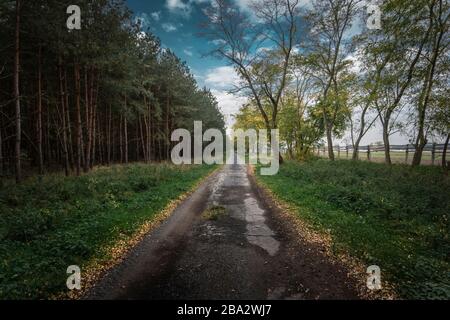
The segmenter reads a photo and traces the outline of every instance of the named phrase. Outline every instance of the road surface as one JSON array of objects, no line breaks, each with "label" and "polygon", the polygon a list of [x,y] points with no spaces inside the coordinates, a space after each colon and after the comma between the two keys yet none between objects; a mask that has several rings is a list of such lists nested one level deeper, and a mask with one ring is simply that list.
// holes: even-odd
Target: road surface
[{"label": "road surface", "polygon": [[[225,166],[206,180],[191,196],[180,204],[169,218],[156,229],[148,234],[139,244],[130,251],[122,263],[108,272],[90,291],[84,298],[90,299],[356,299],[357,295],[354,281],[348,278],[346,269],[329,261],[320,248],[303,242],[290,229],[289,224],[277,217],[271,206],[264,201],[246,166],[234,164]],[[213,218],[205,214],[209,208],[214,208],[220,213]]]}]

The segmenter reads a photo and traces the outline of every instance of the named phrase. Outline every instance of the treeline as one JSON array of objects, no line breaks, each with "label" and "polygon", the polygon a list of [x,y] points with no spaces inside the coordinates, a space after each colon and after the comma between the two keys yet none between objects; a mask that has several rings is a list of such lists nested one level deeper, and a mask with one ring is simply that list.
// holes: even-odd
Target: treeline
[{"label": "treeline", "polygon": [[140,26],[122,0],[76,1],[81,10],[81,30],[69,30],[65,24],[69,16],[66,11],[72,1],[50,0],[28,1],[20,0],[12,1],[0,0],[0,176],[15,175],[18,182],[22,177],[22,168],[42,174],[50,170],[64,170],[66,175],[87,172],[96,164],[127,163],[131,161],[157,161],[169,159],[171,146],[170,135],[173,129],[180,127],[192,129],[193,119],[202,120],[204,128],[212,127],[224,130],[224,121],[216,100],[209,90],[199,88],[188,67],[170,50],[162,47],[158,38]]},{"label": "treeline", "polygon": [[336,139],[346,139],[354,148],[353,158],[357,160],[359,145],[368,132],[378,124],[382,132],[386,163],[391,164],[389,148],[390,138],[394,133],[401,132],[410,138],[415,150],[412,165],[420,165],[425,145],[430,142],[444,142],[447,148],[450,137],[450,109],[448,102],[450,95],[450,4],[448,0],[395,0],[377,1],[345,0],[312,0],[306,7],[298,0],[262,0],[250,2],[248,10],[243,10],[231,0],[215,0],[205,12],[204,36],[216,44],[213,53],[231,63],[242,80],[239,90],[250,98],[237,115],[236,128],[279,128],[281,141],[290,158],[306,158],[314,147],[327,145],[328,157],[334,161],[335,155],[333,148]]}]

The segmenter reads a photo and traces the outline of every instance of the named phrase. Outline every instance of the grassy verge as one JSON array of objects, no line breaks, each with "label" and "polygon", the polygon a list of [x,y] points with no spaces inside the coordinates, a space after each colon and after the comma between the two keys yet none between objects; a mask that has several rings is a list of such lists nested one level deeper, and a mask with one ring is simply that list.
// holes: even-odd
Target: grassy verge
[{"label": "grassy verge", "polygon": [[110,168],[100,168],[90,174],[80,177],[64,177],[56,175],[30,179],[17,187],[13,184],[4,186],[0,191],[0,299],[31,298],[29,299],[46,298],[68,291],[65,285],[67,277],[66,270],[69,265],[88,266],[94,261],[108,261],[112,256],[109,246],[131,239],[143,224],[155,219],[170,201],[177,198],[194,186],[196,182],[213,170],[215,166],[175,166],[163,164],[117,166]]},{"label": "grassy verge", "polygon": [[370,265],[374,264],[380,266],[383,278],[393,284],[399,296],[403,298],[429,299],[450,298],[450,242],[449,238],[450,222],[450,180],[439,168],[425,167],[412,168],[407,166],[397,165],[390,167],[383,164],[364,162],[318,160],[302,163],[287,162],[281,166],[278,174],[274,176],[258,176],[259,180],[270,189],[280,199],[294,206],[299,218],[305,221],[315,230],[330,233],[333,243],[333,250],[348,252]]}]

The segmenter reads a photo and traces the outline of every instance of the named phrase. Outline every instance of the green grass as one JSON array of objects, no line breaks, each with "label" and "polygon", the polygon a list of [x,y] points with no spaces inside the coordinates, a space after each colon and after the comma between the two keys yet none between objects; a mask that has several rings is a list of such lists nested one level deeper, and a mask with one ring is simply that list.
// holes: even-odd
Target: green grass
[{"label": "green grass", "polygon": [[92,261],[106,261],[111,257],[106,248],[120,240],[129,240],[142,224],[153,219],[169,202],[188,190],[200,179],[213,170],[215,166],[176,166],[163,164],[147,165],[115,166],[111,168],[100,168],[90,174],[79,177],[64,177],[57,175],[29,179],[20,185],[6,184],[0,190],[0,299],[27,298],[31,299],[44,298],[67,291],[65,285],[67,277],[66,270],[69,265],[78,265],[82,268]]},{"label": "green grass", "polygon": [[450,263],[449,258],[450,246],[449,233],[450,199],[449,195],[450,179],[438,168],[427,166],[415,168],[402,165],[387,166],[383,164],[364,162],[315,160],[303,163],[287,162],[281,166],[278,174],[274,176],[259,176],[258,178],[280,198],[297,208],[298,217],[306,221],[317,231],[330,231],[333,241],[333,250],[347,252],[363,260],[368,266],[374,264],[381,268],[382,276],[396,287],[398,295],[403,298],[431,299],[450,298]]}]

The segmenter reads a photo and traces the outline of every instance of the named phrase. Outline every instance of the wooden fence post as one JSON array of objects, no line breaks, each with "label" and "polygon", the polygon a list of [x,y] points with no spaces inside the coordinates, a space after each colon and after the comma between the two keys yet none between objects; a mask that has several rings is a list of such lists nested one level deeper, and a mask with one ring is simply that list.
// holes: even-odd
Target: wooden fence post
[{"label": "wooden fence post", "polygon": [[370,160],[370,145],[368,145],[367,149],[368,147],[367,152],[367,158],[369,162]]}]

